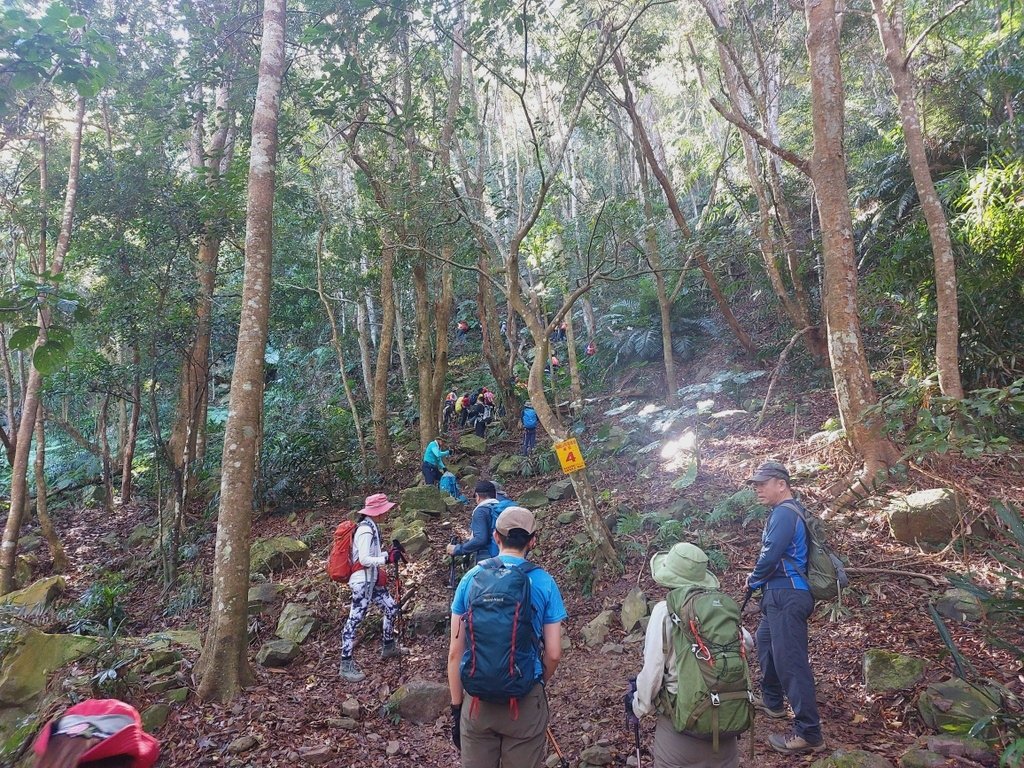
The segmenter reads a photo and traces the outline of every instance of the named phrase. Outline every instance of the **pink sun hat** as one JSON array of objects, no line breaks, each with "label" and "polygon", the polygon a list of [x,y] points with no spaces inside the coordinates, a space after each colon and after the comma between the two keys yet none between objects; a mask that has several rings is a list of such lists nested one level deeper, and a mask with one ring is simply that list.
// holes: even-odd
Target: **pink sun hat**
[{"label": "pink sun hat", "polygon": [[366,497],[364,508],[359,511],[360,514],[372,517],[383,515],[397,504],[389,501],[386,494],[379,493]]}]

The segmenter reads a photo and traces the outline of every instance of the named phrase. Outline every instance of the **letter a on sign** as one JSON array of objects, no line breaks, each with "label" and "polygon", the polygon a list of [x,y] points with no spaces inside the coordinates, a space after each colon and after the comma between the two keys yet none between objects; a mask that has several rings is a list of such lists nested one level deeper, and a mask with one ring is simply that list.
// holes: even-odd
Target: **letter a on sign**
[{"label": "letter a on sign", "polygon": [[554,449],[558,458],[563,473],[568,474],[584,469],[586,465],[583,459],[577,440],[574,437],[555,444]]}]

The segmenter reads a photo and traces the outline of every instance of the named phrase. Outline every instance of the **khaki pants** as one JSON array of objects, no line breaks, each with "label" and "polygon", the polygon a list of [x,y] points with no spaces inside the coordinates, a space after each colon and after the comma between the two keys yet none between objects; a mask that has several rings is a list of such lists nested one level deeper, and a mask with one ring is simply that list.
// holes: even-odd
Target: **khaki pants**
[{"label": "khaki pants", "polygon": [[518,717],[514,719],[509,703],[489,703],[466,696],[463,702],[460,719],[461,737],[461,768],[537,768],[542,765],[546,756],[546,730],[549,718],[548,707],[543,685],[538,683],[530,692],[518,700]]},{"label": "khaki pants", "polygon": [[739,763],[736,737],[721,737],[718,753],[713,752],[713,743],[679,733],[673,728],[671,720],[666,715],[659,715],[656,727],[653,752],[654,760],[654,768],[738,768]]}]

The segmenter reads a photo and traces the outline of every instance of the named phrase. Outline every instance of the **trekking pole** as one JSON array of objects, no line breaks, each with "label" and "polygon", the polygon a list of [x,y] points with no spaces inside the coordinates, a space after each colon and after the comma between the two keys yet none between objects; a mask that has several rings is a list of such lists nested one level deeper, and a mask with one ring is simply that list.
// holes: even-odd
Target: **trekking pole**
[{"label": "trekking pole", "polygon": [[740,613],[742,617],[742,615],[753,594],[754,590],[748,587],[746,590],[744,598],[741,606]]},{"label": "trekking pole", "polygon": [[640,734],[640,723],[637,719],[633,724],[633,730],[635,745],[637,765],[637,768],[641,768],[641,757]]},{"label": "trekking pole", "polygon": [[552,729],[549,724],[546,730],[547,736],[555,752],[559,759],[559,764],[560,768],[569,768],[570,763],[563,754],[554,736]]},{"label": "trekking pole", "polygon": [[[453,554],[451,558],[449,573],[448,587],[453,591],[456,587],[456,556]],[[458,535],[452,534],[449,544],[454,545],[458,544],[459,540]]]},{"label": "trekking pole", "polygon": [[399,647],[398,665],[399,669],[399,673],[400,677],[402,673],[402,662],[401,645],[404,635],[405,624],[403,619],[402,610],[401,580],[399,568],[401,563],[408,563],[408,559],[405,552],[405,548],[397,538],[392,539],[392,548],[397,554],[393,561],[396,588],[395,599],[397,607],[395,634],[396,642]]}]

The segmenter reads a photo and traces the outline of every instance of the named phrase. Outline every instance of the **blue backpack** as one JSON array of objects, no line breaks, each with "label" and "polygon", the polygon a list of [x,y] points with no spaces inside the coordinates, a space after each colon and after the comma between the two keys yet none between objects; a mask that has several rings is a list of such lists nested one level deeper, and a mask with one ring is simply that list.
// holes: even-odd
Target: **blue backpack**
[{"label": "blue backpack", "polygon": [[538,427],[538,417],[536,411],[531,407],[527,406],[523,411],[522,418],[522,426],[527,429],[532,429]]},{"label": "blue backpack", "polygon": [[468,589],[468,609],[463,618],[466,646],[460,666],[460,677],[464,690],[470,695],[488,702],[503,703],[525,696],[538,681],[536,669],[541,646],[534,630],[531,585],[527,574],[538,566],[528,562],[517,565],[507,565],[497,557],[482,562]]}]

